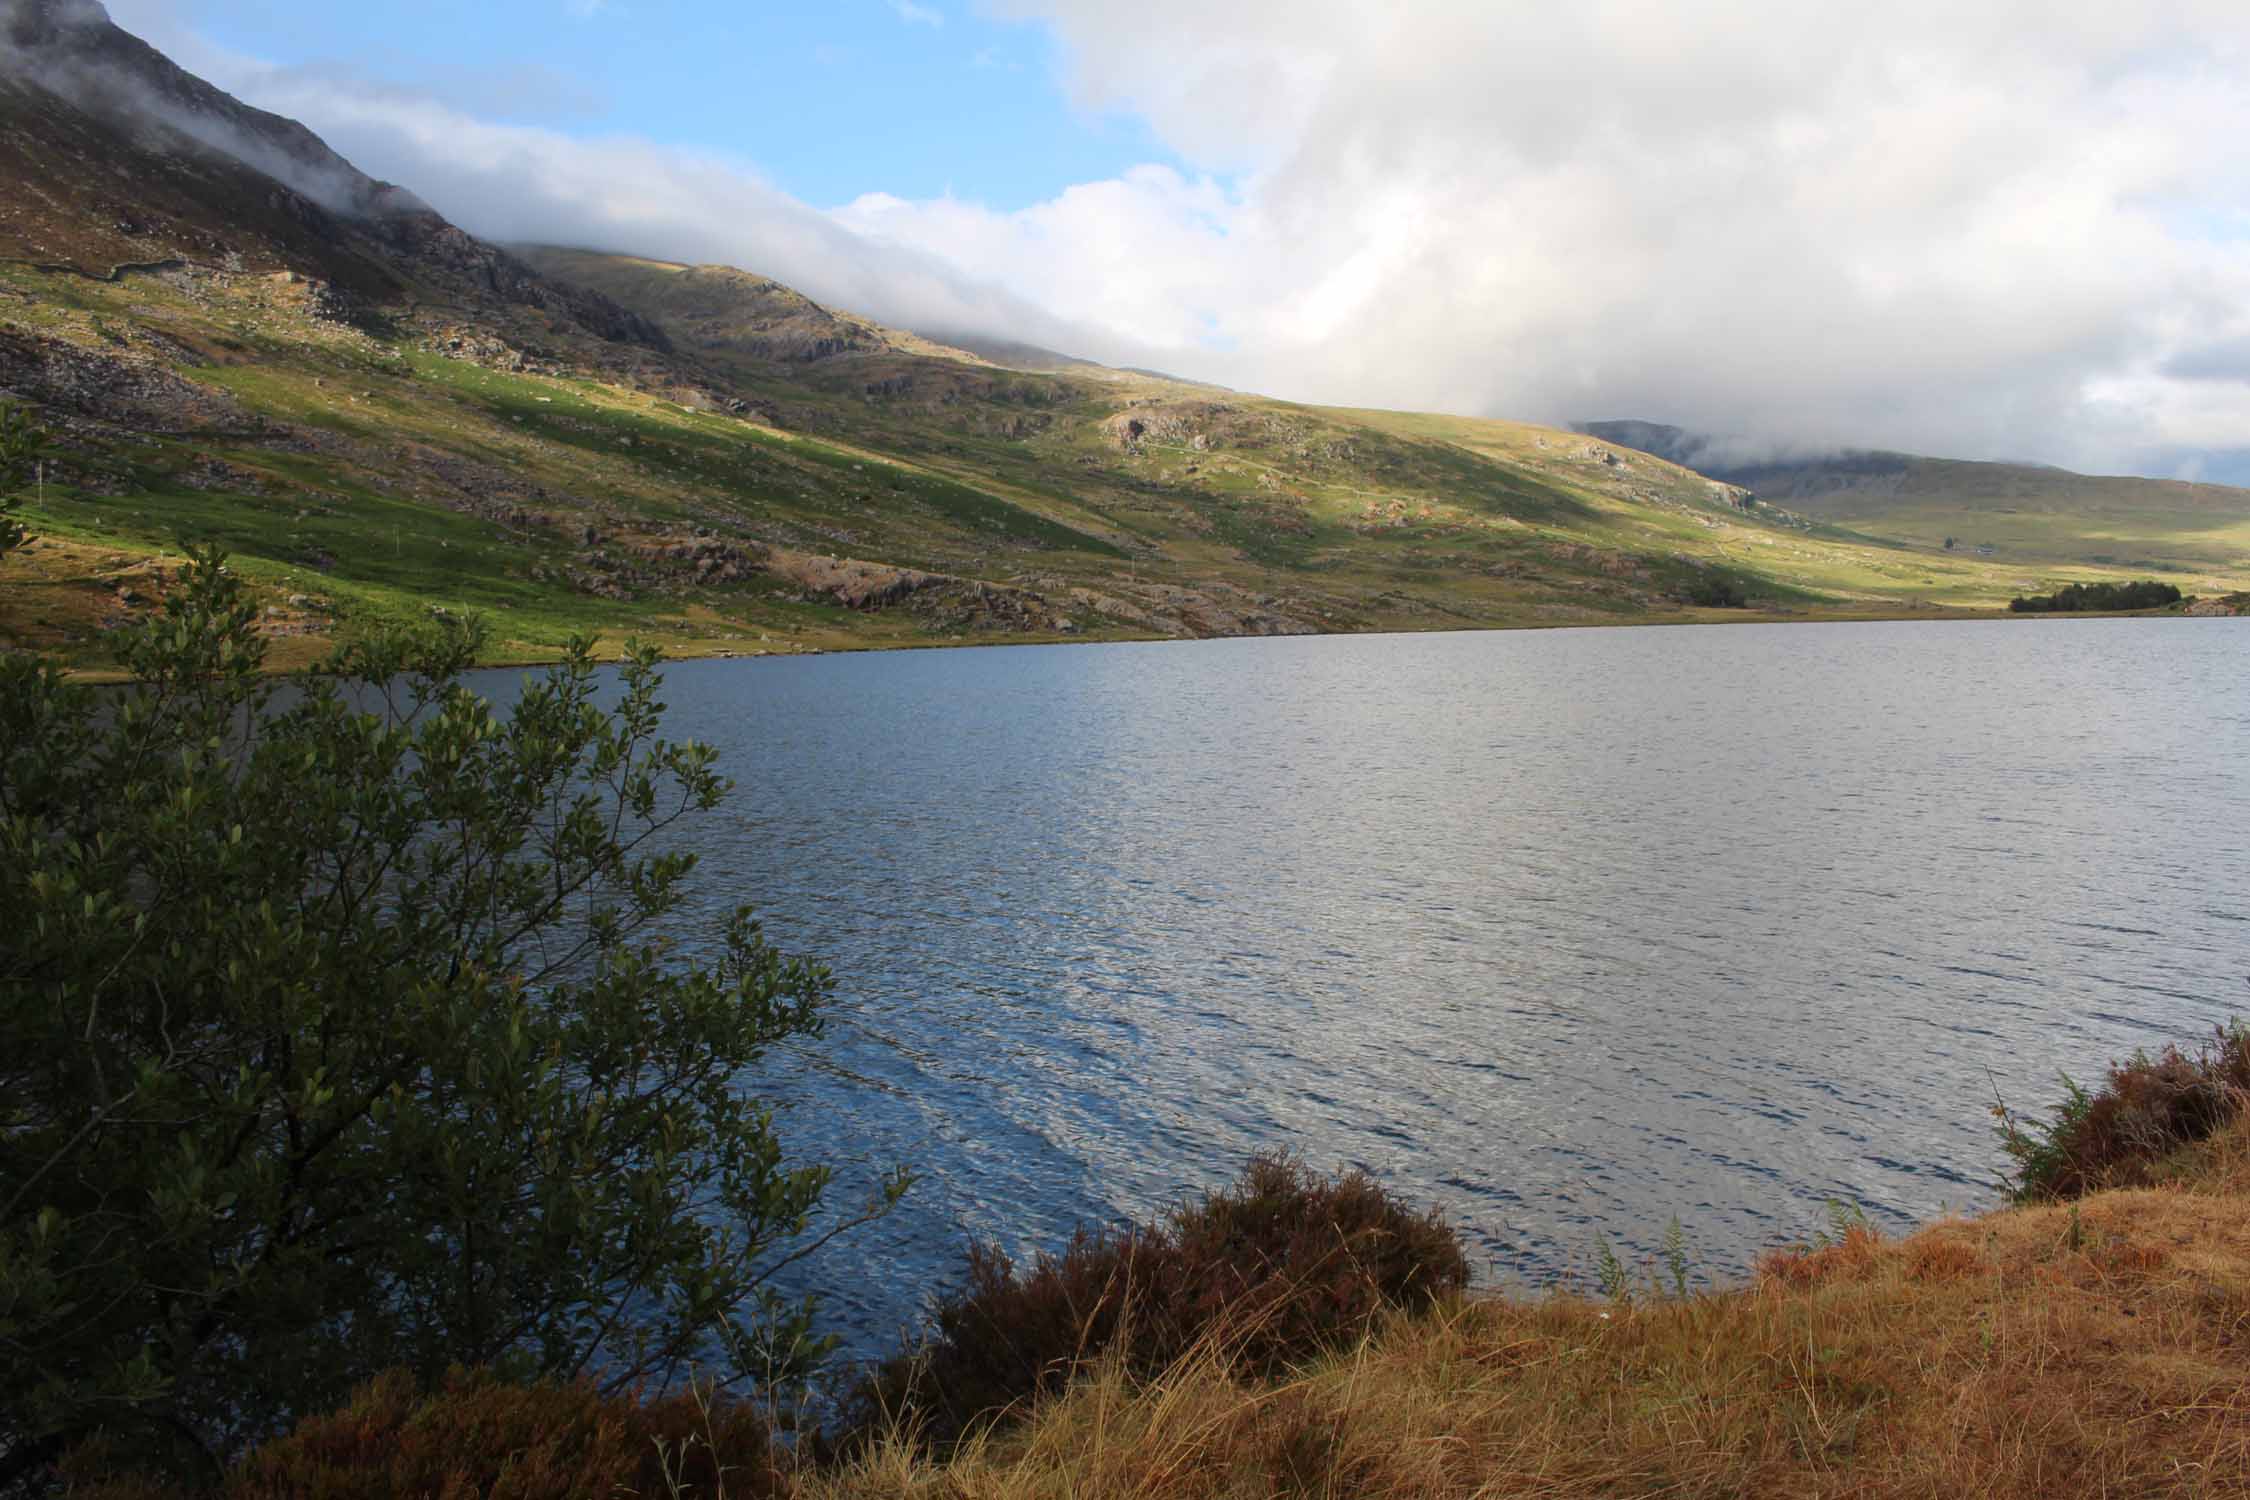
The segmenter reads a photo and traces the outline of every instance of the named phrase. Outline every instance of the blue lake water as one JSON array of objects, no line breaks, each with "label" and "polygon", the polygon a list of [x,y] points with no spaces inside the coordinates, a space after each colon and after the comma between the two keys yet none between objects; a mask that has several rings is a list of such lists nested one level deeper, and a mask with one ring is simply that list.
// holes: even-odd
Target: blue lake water
[{"label": "blue lake water", "polygon": [[2059,1071],[2204,1033],[2250,1004],[2250,622],[2176,620],[1702,627],[1016,648],[673,665],[668,730],[715,743],[738,794],[692,831],[706,916],[749,899],[782,945],[829,961],[841,982],[826,1041],[781,1055],[745,1086],[777,1099],[792,1153],[838,1164],[840,1205],[894,1161],[923,1174],[903,1209],[804,1268],[856,1352],[882,1346],[954,1272],[972,1235],[1027,1252],[1230,1178],[1251,1152],[1286,1146],[1320,1167],[1354,1163],[1461,1224],[1490,1279],[1526,1285],[1587,1271],[1597,1233],[1631,1255],[1652,1255],[1676,1215],[1699,1267],[1716,1278],[1819,1226],[1837,1197],[1894,1226],[1990,1202],[2001,1166],[1988,1111],[1994,1095],[2045,1108]]}]

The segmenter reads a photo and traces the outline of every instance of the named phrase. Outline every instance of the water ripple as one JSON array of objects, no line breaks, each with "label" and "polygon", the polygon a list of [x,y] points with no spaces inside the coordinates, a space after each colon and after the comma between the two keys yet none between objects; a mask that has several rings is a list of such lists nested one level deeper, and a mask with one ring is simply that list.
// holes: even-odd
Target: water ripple
[{"label": "water ripple", "polygon": [[670,729],[714,742],[739,793],[697,836],[704,919],[751,899],[778,941],[831,962],[843,984],[825,1041],[778,1057],[743,1085],[778,1102],[793,1153],[838,1164],[840,1196],[897,1160],[926,1175],[902,1212],[805,1269],[856,1348],[871,1349],[909,1320],[973,1235],[1022,1253],[1229,1177],[1251,1151],[1289,1147],[1321,1165],[1357,1163],[1465,1226],[1492,1275],[1527,1282],[1586,1269],[1597,1231],[1629,1255],[1654,1255],[1675,1213],[1706,1271],[1738,1271],[1764,1245],[1818,1228],[1833,1197],[1895,1225],[1984,1202],[2001,1167],[1986,1113],[1995,1085],[2016,1105],[2045,1105],[2059,1073],[2204,1030],[2250,1000],[2250,770],[2238,729],[2250,719],[2250,628],[2234,622],[2111,622],[2042,629],[1917,624],[1558,632],[992,650],[673,667]]}]

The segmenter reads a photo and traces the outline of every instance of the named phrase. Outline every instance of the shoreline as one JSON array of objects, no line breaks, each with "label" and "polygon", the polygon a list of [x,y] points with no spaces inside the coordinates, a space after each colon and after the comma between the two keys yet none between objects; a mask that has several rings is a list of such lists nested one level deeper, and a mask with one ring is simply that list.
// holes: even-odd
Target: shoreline
[{"label": "shoreline", "polygon": [[[1427,629],[1382,629],[1276,634],[1193,636],[1127,633],[1036,634],[1000,639],[834,643],[789,650],[694,649],[694,642],[656,638],[666,663],[776,661],[828,656],[1057,646],[1156,645],[1187,646],[1221,641],[1334,639],[1663,628],[1924,623],[1988,624],[2120,620],[2225,620],[2239,616],[2190,615],[2181,610],[2037,613],[1939,608],[1926,610],[1817,611],[1702,611],[1695,615],[1667,615],[1612,621],[1513,621],[1483,625],[1449,625]],[[521,670],[551,665],[563,658],[560,648],[551,651],[504,654],[472,665],[470,672]],[[67,668],[67,679],[95,685],[119,685],[131,679],[120,667]],[[315,665],[267,666],[263,675],[283,678],[313,675]],[[628,637],[596,636],[597,655],[607,656],[621,650]],[[335,637],[295,635],[277,639],[334,646]]]},{"label": "shoreline", "polygon": [[2155,1164],[2144,1182],[2034,1203],[2010,1202],[1884,1234],[1846,1210],[1815,1240],[1768,1253],[1749,1275],[1703,1286],[1659,1264],[1622,1264],[1608,1290],[1469,1291],[1424,1312],[1397,1314],[1357,1342],[1275,1380],[1240,1368],[1221,1345],[1201,1349],[1150,1379],[1106,1359],[1017,1422],[948,1455],[935,1455],[902,1423],[843,1468],[806,1474],[797,1500],[1016,1500],[1027,1494],[1148,1494],[1150,1474],[1167,1476],[1159,1492],[1209,1500],[1273,1494],[1460,1500],[1519,1493],[1563,1497],[1665,1494],[2003,1497],[2240,1494],[2250,1481],[2250,1369],[2240,1355],[2244,1310],[2250,1307],[2250,1121],[2240,1119]]}]

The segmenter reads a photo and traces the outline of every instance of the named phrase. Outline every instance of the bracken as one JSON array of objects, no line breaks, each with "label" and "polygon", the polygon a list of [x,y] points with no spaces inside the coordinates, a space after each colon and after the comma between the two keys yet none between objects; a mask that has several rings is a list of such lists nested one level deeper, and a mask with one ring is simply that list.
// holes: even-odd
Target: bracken
[{"label": "bracken", "polygon": [[2212,1039],[2191,1053],[2169,1045],[2154,1059],[2143,1052],[2111,1067],[2103,1087],[2091,1093],[2065,1076],[2066,1097],[2050,1122],[2022,1120],[2001,1103],[1994,1108],[2004,1147],[2019,1167],[2014,1190],[2020,1202],[2072,1198],[2103,1188],[2138,1185],[2150,1181],[2161,1163],[2180,1148],[2208,1138],[2239,1115],[2250,1098],[2250,1026],[2238,1023],[2217,1030]]},{"label": "bracken", "polygon": [[1255,1158],[1237,1183],[1141,1227],[1113,1233],[1081,1230],[1061,1255],[1044,1254],[1022,1272],[997,1247],[971,1247],[966,1288],[937,1306],[928,1342],[902,1351],[867,1374],[846,1403],[845,1449],[905,1425],[941,1451],[993,1419],[1024,1414],[1038,1398],[1058,1393],[1080,1371],[1107,1356],[1140,1374],[1155,1374],[1199,1348],[1218,1349],[1245,1372],[1273,1373],[1364,1336],[1386,1309],[1418,1308],[1466,1286],[1469,1269],[1458,1235],[1434,1213],[1416,1213],[1361,1171],[1324,1179],[1287,1156]]}]

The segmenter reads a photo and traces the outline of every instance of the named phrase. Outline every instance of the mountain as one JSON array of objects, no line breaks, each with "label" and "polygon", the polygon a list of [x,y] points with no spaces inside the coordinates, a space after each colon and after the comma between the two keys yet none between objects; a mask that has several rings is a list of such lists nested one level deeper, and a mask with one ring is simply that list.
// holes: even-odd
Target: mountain
[{"label": "mountain", "polygon": [[[146,615],[185,542],[217,542],[261,593],[279,662],[303,661],[369,624],[470,611],[490,621],[495,658],[538,659],[576,632],[655,639],[678,653],[745,653],[986,640],[1152,637],[1730,618],[1752,611],[1860,615],[1992,608],[2025,589],[2116,576],[2098,565],[2044,567],[1871,539],[1601,438],[1499,421],[1301,406],[967,336],[946,341],[886,327],[746,270],[478,241],[403,187],[374,181],[297,123],[241,104],[126,34],[92,0],[0,0],[0,399],[31,406],[55,450],[23,501],[37,542],[0,562],[0,649],[36,648],[98,666],[113,629]],[[2250,581],[2232,564],[2182,586],[2220,594]]]},{"label": "mountain", "polygon": [[1095,362],[1024,342],[971,331],[925,330],[925,335],[935,343],[960,350],[983,362],[1021,371],[1092,371],[1102,368]]},{"label": "mountain", "polygon": [[848,355],[899,353],[981,363],[977,356],[846,313],[832,311],[773,279],[727,266],[695,266],[546,246],[524,246],[515,250],[520,260],[559,281],[597,289],[618,302],[640,307],[681,333],[684,345],[728,362],[745,361],[758,366],[809,366]]},{"label": "mountain", "polygon": [[2139,478],[2087,476],[2048,466],[1952,460],[1876,450],[1746,461],[1738,447],[1676,427],[1639,420],[1582,423],[1580,430],[1611,443],[1649,453],[1753,492],[1759,499],[1852,530],[1921,547],[1954,547],[2019,562],[2105,566],[2155,573],[2234,576],[2250,566],[2250,489]]},{"label": "mountain", "polygon": [[0,257],[113,281],[129,270],[193,263],[281,268],[312,277],[345,296],[392,302],[416,287],[473,302],[491,299],[565,321],[601,339],[663,346],[652,326],[596,295],[544,281],[515,260],[459,231],[410,192],[365,176],[299,123],[241,104],[114,25],[96,0],[8,0],[0,9],[0,177],[12,189],[0,214]]}]

